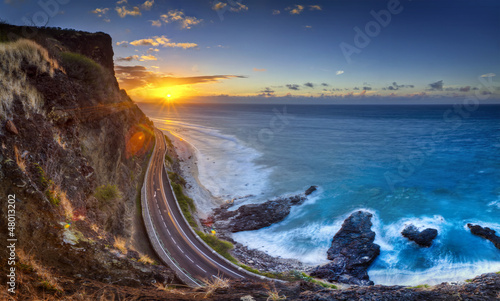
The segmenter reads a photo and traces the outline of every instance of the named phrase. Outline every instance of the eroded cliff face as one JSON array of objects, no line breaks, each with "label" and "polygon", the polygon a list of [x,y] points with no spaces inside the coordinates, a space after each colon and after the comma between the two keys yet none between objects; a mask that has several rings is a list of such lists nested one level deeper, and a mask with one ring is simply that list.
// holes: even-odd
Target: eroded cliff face
[{"label": "eroded cliff face", "polygon": [[[0,169],[1,229],[7,229],[7,195],[15,195],[15,223],[16,251],[35,261],[59,274],[130,285],[150,284],[154,282],[173,281],[173,275],[167,268],[137,262],[146,255],[153,256],[144,238],[138,203],[144,173],[154,142],[152,123],[130,99],[124,91],[120,91],[113,72],[113,51],[109,35],[47,29],[38,29],[38,34],[27,39],[20,39],[21,28],[0,24],[0,156]],[[7,241],[7,231],[1,231],[0,240]],[[2,259],[0,265],[6,267],[7,262]]]}]

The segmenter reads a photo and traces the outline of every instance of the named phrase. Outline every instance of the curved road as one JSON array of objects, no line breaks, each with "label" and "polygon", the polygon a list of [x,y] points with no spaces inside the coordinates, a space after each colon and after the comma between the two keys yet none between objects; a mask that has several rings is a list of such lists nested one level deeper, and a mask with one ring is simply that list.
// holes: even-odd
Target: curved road
[{"label": "curved road", "polygon": [[[146,191],[147,211],[154,227],[153,237],[159,240],[163,247],[162,254],[158,254],[162,259],[167,255],[172,262],[164,262],[175,270],[180,278],[185,281],[187,285],[196,287],[203,285],[202,279],[210,279],[214,277],[220,277],[234,279],[262,280],[263,277],[257,275],[251,276],[241,268],[231,264],[220,258],[214,251],[198,240],[186,222],[180,211],[170,185],[167,172],[164,166],[164,161],[166,149],[166,143],[162,132],[155,128],[156,144],[145,179]],[[172,267],[172,263],[177,266]]]}]

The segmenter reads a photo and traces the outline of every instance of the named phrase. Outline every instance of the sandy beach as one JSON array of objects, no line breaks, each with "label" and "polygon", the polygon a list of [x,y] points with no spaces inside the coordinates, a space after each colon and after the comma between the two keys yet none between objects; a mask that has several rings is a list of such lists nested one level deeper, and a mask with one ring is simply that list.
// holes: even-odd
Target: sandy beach
[{"label": "sandy beach", "polygon": [[199,180],[198,175],[199,174],[197,164],[197,149],[187,141],[169,131],[163,131],[170,139],[174,145],[177,154],[180,160],[180,166],[182,171],[182,175],[187,183],[185,193],[194,200],[197,207],[197,213],[199,218],[204,219],[210,214],[211,210],[221,205],[226,201],[215,197],[207,190]]}]

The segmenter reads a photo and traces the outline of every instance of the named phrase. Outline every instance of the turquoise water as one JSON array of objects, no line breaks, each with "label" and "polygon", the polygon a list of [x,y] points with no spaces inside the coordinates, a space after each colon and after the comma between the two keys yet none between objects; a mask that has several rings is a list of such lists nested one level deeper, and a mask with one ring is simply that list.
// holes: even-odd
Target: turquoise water
[{"label": "turquoise water", "polygon": [[[151,117],[158,127],[170,130],[196,147],[201,181],[214,195],[226,199],[242,197],[237,203],[262,202],[272,197],[302,192],[311,185],[319,185],[319,191],[312,195],[305,204],[294,208],[289,216],[282,222],[261,230],[238,233],[234,236],[236,240],[267,252],[272,255],[299,259],[309,264],[326,263],[326,252],[334,235],[348,215],[355,210],[363,209],[372,212],[376,241],[381,247],[381,254],[368,272],[372,280],[380,284],[429,284],[467,279],[481,273],[500,271],[500,251],[484,239],[471,235],[465,225],[470,222],[500,230],[500,106],[482,106],[468,115],[447,112],[452,106],[295,106],[263,105],[176,105],[174,109],[141,104],[146,114]],[[439,234],[431,248],[420,248],[399,235],[407,223],[438,229]]]}]

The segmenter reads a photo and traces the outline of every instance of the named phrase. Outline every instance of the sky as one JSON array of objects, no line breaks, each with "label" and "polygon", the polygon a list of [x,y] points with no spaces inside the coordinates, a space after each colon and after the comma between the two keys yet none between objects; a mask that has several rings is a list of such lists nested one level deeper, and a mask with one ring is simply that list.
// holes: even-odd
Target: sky
[{"label": "sky", "polygon": [[301,102],[367,101],[377,103],[388,101],[422,100],[436,102],[474,97],[500,103],[500,0],[452,0],[429,1],[419,0],[352,1],[280,0],[276,1],[224,0],[163,1],[159,0],[80,1],[72,0],[0,0],[0,19],[15,25],[33,24],[75,29],[94,32],[101,31],[111,35],[115,54],[115,71],[121,87],[136,101],[179,101],[198,100],[251,101],[270,102],[279,100]]}]

